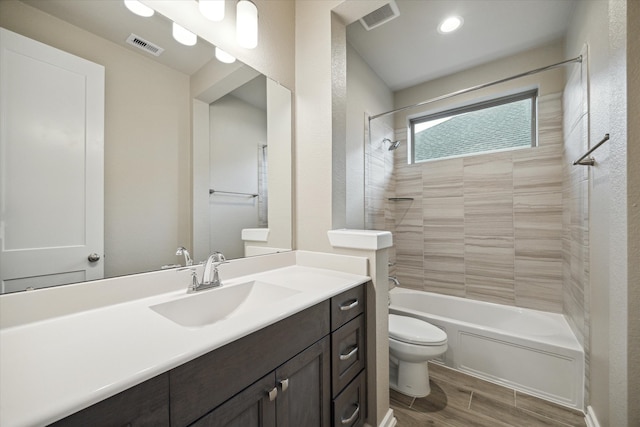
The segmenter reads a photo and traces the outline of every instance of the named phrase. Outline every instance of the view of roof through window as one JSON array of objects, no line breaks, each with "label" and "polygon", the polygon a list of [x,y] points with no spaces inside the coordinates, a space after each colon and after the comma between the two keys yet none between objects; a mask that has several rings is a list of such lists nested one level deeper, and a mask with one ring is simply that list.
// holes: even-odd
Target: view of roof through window
[{"label": "view of roof through window", "polygon": [[418,162],[488,152],[535,146],[535,91],[526,94],[467,107],[431,116],[416,118],[411,121],[414,162]]}]

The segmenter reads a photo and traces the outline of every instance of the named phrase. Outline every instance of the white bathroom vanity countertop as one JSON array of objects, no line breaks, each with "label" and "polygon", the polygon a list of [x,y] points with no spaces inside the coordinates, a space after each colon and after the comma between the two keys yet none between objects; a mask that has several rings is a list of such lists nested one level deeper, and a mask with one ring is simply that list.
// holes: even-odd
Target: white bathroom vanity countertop
[{"label": "white bathroom vanity countertop", "polygon": [[[185,296],[189,274],[167,271],[96,282],[92,292],[86,290],[87,283],[77,287],[86,304],[66,309],[45,318],[24,316],[17,320],[8,316],[19,317],[20,310],[33,311],[43,301],[29,301],[41,293],[50,292],[46,300],[57,305],[55,289],[41,290],[0,297],[0,327],[0,423],[3,427],[47,425],[213,350],[369,280],[366,275],[366,258],[327,255],[329,268],[317,268],[318,262],[302,262],[309,254],[293,252],[288,254],[268,255],[256,263],[276,259],[279,268],[262,270],[256,266],[230,263],[219,268],[224,287],[253,280],[258,280],[300,291],[283,300],[207,326],[197,327],[182,327],[148,307]],[[169,280],[174,283],[157,285],[164,292],[147,295],[141,290],[134,300],[109,295],[135,286],[136,276],[149,282],[149,274],[157,282]],[[65,299],[75,297],[70,286],[64,286]],[[252,271],[250,275],[238,275],[239,270]],[[110,285],[114,291],[107,290],[99,282]],[[103,306],[100,300],[117,301]],[[227,270],[232,278],[224,278]]]}]

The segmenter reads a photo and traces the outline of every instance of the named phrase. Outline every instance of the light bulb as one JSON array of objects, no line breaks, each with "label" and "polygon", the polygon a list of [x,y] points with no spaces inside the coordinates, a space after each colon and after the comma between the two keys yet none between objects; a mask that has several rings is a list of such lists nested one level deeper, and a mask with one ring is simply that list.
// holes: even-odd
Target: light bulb
[{"label": "light bulb", "polygon": [[197,35],[191,32],[173,21],[172,34],[175,40],[184,45],[189,46],[194,46],[197,42]]},{"label": "light bulb", "polygon": [[236,58],[221,49],[217,47],[215,49],[215,57],[221,62],[229,64],[235,62]]},{"label": "light bulb", "polygon": [[133,13],[140,16],[145,17],[150,17],[154,15],[154,10],[151,8],[143,4],[137,0],[124,0],[125,6]]},{"label": "light bulb", "polygon": [[224,19],[225,7],[225,0],[199,0],[199,9],[202,15],[208,19],[215,22],[221,21]]},{"label": "light bulb", "polygon": [[463,19],[458,16],[451,16],[442,21],[438,27],[438,31],[443,34],[449,33],[454,31],[461,27],[463,23]]},{"label": "light bulb", "polygon": [[258,42],[258,12],[255,4],[249,0],[239,0],[237,4],[236,17],[236,39],[239,45],[245,48],[252,49],[256,47]]}]

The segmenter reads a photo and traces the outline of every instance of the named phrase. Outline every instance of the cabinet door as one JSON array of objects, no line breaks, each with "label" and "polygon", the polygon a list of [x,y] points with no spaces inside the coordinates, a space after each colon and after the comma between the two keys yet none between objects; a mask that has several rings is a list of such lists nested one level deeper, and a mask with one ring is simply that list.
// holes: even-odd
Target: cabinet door
[{"label": "cabinet door", "polygon": [[277,414],[277,427],[327,427],[331,426],[330,363],[330,344],[329,337],[325,337],[280,367],[276,371],[276,377],[278,385]]},{"label": "cabinet door", "polygon": [[273,372],[264,377],[235,396],[193,424],[191,427],[276,427],[276,404],[275,400],[278,392],[274,385],[275,378]]}]

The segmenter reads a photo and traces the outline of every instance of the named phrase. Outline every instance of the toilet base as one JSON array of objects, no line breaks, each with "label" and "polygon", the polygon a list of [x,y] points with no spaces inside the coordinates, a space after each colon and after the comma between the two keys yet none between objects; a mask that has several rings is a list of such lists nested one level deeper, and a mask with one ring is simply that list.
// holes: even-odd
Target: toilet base
[{"label": "toilet base", "polygon": [[429,395],[431,391],[428,373],[428,362],[415,363],[403,362],[395,363],[390,360],[390,388],[410,397],[420,398]]}]

